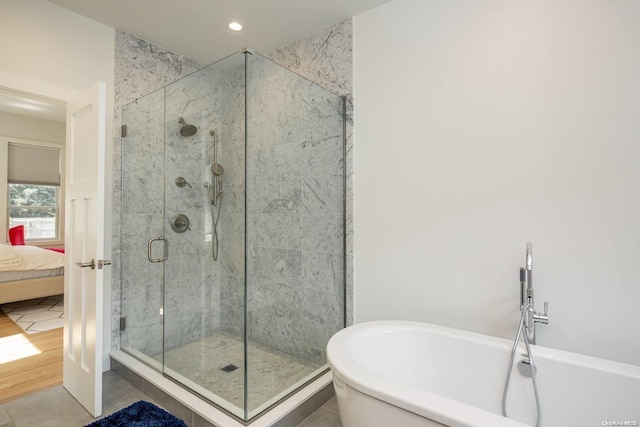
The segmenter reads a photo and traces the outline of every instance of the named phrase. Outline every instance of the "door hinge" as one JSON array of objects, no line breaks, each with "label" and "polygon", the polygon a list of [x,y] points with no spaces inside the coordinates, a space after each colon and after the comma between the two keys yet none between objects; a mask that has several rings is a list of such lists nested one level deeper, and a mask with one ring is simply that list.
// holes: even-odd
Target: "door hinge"
[{"label": "door hinge", "polygon": [[123,138],[127,136],[127,125],[125,124],[124,123],[121,127],[121,137],[123,137]]},{"label": "door hinge", "polygon": [[120,317],[119,322],[119,327],[120,331],[124,331],[126,328],[126,316],[122,317]]}]

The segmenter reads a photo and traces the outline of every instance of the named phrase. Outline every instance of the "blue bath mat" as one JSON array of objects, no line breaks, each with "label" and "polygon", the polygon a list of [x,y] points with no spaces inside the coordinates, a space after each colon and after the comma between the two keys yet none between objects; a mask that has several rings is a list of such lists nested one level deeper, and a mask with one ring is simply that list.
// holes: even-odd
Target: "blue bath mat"
[{"label": "blue bath mat", "polygon": [[150,403],[143,401],[139,401],[104,418],[100,419],[84,427],[187,427],[185,423],[173,415],[158,407]]}]

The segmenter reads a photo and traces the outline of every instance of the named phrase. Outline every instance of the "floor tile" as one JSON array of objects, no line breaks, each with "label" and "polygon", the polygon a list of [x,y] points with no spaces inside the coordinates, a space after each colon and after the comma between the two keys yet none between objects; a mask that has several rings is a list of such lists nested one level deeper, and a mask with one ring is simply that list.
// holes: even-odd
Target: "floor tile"
[{"label": "floor tile", "polygon": [[91,423],[94,419],[62,386],[59,386],[39,392],[8,402],[4,404],[6,409],[13,421],[15,427],[48,427],[81,426]]},{"label": "floor tile", "polygon": [[[95,419],[60,385],[37,393],[8,402],[3,405],[12,419],[15,427],[59,427],[82,426],[92,423]],[[101,418],[109,415],[138,401],[142,400],[158,405],[154,401],[110,370],[103,375],[103,414]]]},{"label": "floor tile", "polygon": [[339,412],[336,397],[334,396],[323,405],[322,407],[327,410],[336,414],[339,414]]},{"label": "floor tile", "polygon": [[342,427],[342,424],[339,415],[332,412],[321,407],[313,413],[298,426],[301,427]]},{"label": "floor tile", "polygon": [[103,377],[103,417],[111,414],[136,402],[143,400],[158,405],[146,395],[134,387],[121,377],[111,371],[107,371]]},{"label": "floor tile", "polygon": [[[96,420],[61,386],[57,386],[37,393],[8,402],[2,405],[13,420],[13,427],[58,427],[85,426]],[[103,376],[103,418],[140,400],[146,401],[161,406],[155,401],[137,389],[113,371],[108,371]],[[302,422],[298,427],[342,427],[335,403],[334,397]],[[209,424],[196,422],[197,426]],[[186,422],[190,424],[190,419]]]},{"label": "floor tile", "polygon": [[0,405],[0,427],[14,427],[12,420],[6,410],[4,406],[5,405]]}]

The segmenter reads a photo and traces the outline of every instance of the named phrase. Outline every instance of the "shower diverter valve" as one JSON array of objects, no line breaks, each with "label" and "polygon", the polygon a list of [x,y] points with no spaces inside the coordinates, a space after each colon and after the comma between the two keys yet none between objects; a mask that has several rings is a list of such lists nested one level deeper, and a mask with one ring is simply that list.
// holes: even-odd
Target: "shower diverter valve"
[{"label": "shower diverter valve", "polygon": [[170,222],[172,230],[177,233],[183,233],[188,230],[190,230],[190,220],[186,215],[182,214],[177,214],[172,217]]}]

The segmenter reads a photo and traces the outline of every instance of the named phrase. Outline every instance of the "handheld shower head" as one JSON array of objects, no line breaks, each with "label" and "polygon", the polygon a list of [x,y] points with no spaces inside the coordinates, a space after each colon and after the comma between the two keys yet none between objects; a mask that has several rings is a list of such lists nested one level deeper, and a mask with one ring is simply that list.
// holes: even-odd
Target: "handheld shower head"
[{"label": "handheld shower head", "polygon": [[533,255],[532,242],[527,242],[526,247],[526,270],[528,271],[532,271],[533,257]]},{"label": "handheld shower head", "polygon": [[197,127],[194,125],[186,123],[182,116],[178,118],[178,123],[182,125],[179,131],[179,132],[182,136],[186,137],[194,135],[197,131]]}]

